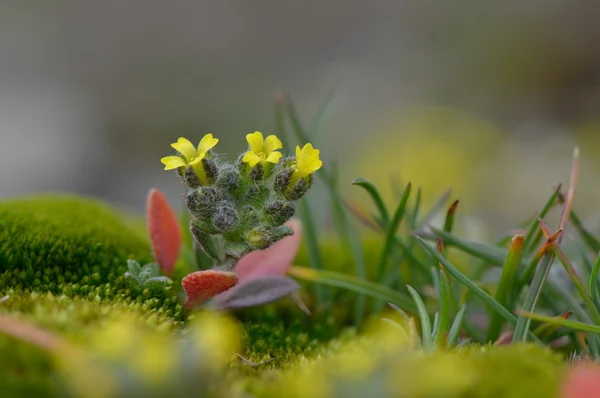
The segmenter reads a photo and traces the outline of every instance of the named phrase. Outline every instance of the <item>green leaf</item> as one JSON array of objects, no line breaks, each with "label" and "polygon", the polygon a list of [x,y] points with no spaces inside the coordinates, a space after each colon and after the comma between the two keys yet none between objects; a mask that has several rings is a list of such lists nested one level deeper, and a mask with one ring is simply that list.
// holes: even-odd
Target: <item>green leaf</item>
[{"label": "green leaf", "polygon": [[528,312],[523,310],[518,310],[517,312],[519,316],[532,320],[543,322],[561,327],[565,327],[571,329],[575,331],[584,332],[588,332],[596,334],[600,334],[600,326],[585,323],[561,318],[557,318]]},{"label": "green leaf", "polygon": [[463,304],[459,310],[453,322],[448,335],[447,346],[449,348],[453,347],[457,340],[463,321],[466,311],[466,304]]},{"label": "green leaf", "polygon": [[377,280],[381,281],[384,275],[386,265],[391,255],[397,230],[405,213],[407,203],[411,190],[411,184],[409,183],[406,187],[402,197],[397,207],[391,222],[387,227],[386,236],[384,247],[379,263]]},{"label": "green leaf", "polygon": [[459,199],[453,202],[453,203],[450,207],[447,213],[444,224],[443,229],[445,232],[449,233],[453,230],[452,229],[454,222],[456,211],[459,203]]},{"label": "green leaf", "polygon": [[436,343],[438,347],[446,346],[449,332],[451,325],[450,326],[451,318],[451,304],[455,301],[451,293],[451,287],[449,279],[443,267],[439,267],[436,269],[434,268],[433,272],[439,281],[438,296],[438,302],[440,317],[440,329],[436,339]]},{"label": "green leaf", "polygon": [[419,214],[421,208],[422,198],[422,191],[421,187],[418,187],[417,189],[414,206],[413,208],[408,214],[409,227],[413,231],[417,229],[417,222]]},{"label": "green leaf", "polygon": [[[554,257],[551,253],[546,253],[535,270],[535,274],[526,294],[522,307],[525,312],[532,312],[535,308],[542,289],[547,278],[548,273]],[[519,317],[514,330],[512,342],[515,343],[522,341],[526,341],[528,336],[531,323],[529,319],[523,317]]]},{"label": "green leaf", "polygon": [[432,330],[431,321],[424,303],[421,298],[417,291],[409,285],[406,286],[417,308],[417,312],[420,320],[421,325],[421,329],[422,341],[423,348],[427,349],[431,348],[433,343],[431,334]]},{"label": "green leaf", "polygon": [[446,203],[449,199],[451,194],[451,190],[448,190],[442,194],[438,199],[434,205],[430,210],[425,216],[420,228],[419,229],[429,226],[434,219],[438,214],[444,207]]},{"label": "green leaf", "polygon": [[[318,241],[318,233],[314,224],[314,221],[311,214],[307,198],[302,198],[299,203],[300,211],[300,216],[305,233],[303,234],[307,247],[310,263],[312,267],[319,270],[324,269],[321,250]],[[318,302],[322,303],[325,296],[325,292],[322,285],[315,285],[315,295]]]},{"label": "green leaf", "polygon": [[375,186],[369,181],[365,179],[361,178],[357,178],[352,181],[352,184],[360,187],[364,189],[370,196],[377,209],[381,221],[383,226],[387,226],[389,222],[389,215],[379,192]]},{"label": "green leaf", "polygon": [[128,261],[127,259],[127,264],[128,270],[131,275],[137,279],[141,270],[142,269],[140,264],[135,260],[131,259],[129,259]]},{"label": "green leaf", "polygon": [[596,324],[600,324],[600,312],[596,306],[591,294],[586,288],[581,279],[563,251],[557,243],[553,243],[551,249],[559,260],[575,286],[588,309],[589,314],[591,318]]},{"label": "green leaf", "polygon": [[594,236],[590,233],[584,228],[583,224],[575,212],[572,209],[569,220],[583,240],[587,245],[591,251],[596,253],[600,251],[600,241]]},{"label": "green leaf", "polygon": [[[514,310],[515,298],[518,293],[518,289],[517,273],[525,238],[523,235],[517,234],[512,240],[506,259],[502,268],[502,273],[497,288],[495,296],[496,300],[510,311]],[[496,341],[500,334],[503,323],[503,319],[495,311],[490,314],[489,327],[487,337],[488,341]]]},{"label": "green leaf", "polygon": [[144,285],[148,279],[160,276],[160,269],[158,264],[156,263],[149,263],[145,265],[144,265],[141,270],[138,276],[138,278],[141,284]]},{"label": "green leaf", "polygon": [[[512,325],[516,325],[517,319],[514,315],[483,290],[475,284],[457,269],[430,244],[418,236],[415,237],[427,251],[435,257],[445,268],[448,272],[474,294],[480,298],[483,302],[496,311],[507,321]],[[541,344],[538,338],[531,333],[530,332],[530,337],[535,341]]]},{"label": "green leaf", "polygon": [[598,270],[600,267],[600,252],[599,252],[596,260],[593,266],[589,281],[590,287],[590,291],[597,309],[600,309],[600,296],[598,292],[598,285],[597,278]]},{"label": "green leaf", "polygon": [[539,220],[545,218],[551,208],[555,205],[561,189],[561,185],[559,185],[554,191],[552,195],[548,199],[536,217],[533,218],[528,227],[525,236],[524,244],[523,253],[530,253],[535,246],[535,240],[536,234],[540,234],[538,235],[541,236],[541,232],[538,226],[539,224]]},{"label": "green leaf", "polygon": [[349,275],[333,271],[317,270],[309,268],[296,266],[292,266],[288,272],[289,275],[304,280],[342,288],[352,291],[394,304],[406,311],[413,314],[417,313],[415,305],[411,299],[405,295],[388,287],[366,280]]},{"label": "green leaf", "polygon": [[504,263],[504,261],[508,254],[507,250],[493,246],[460,238],[444,231],[433,227],[431,228],[435,235],[443,240],[445,247],[452,246],[472,256],[485,261],[491,264],[500,265]]}]

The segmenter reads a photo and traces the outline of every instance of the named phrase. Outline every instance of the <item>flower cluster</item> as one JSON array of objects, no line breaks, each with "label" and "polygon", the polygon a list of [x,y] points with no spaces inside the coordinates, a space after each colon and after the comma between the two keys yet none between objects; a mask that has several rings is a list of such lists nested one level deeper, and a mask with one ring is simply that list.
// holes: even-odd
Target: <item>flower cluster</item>
[{"label": "flower cluster", "polygon": [[[280,150],[283,143],[273,134],[265,138],[260,131],[245,135],[249,148],[233,163],[229,163],[213,151],[218,141],[212,134],[205,135],[196,148],[188,139],[180,138],[172,146],[179,154],[160,159],[166,170],[176,170],[187,188],[185,195],[186,206],[192,216],[189,228],[198,247],[214,260],[214,268],[201,275],[189,275],[181,281],[187,291],[199,292],[193,301],[201,301],[231,287],[239,282],[238,276],[235,272],[238,260],[251,252],[265,249],[287,236],[295,234],[288,222],[295,212],[295,202],[307,193],[313,182],[313,173],[322,167],[319,151],[309,144],[296,148],[296,156],[284,157]],[[289,283],[277,280],[278,285]],[[291,290],[294,286],[287,284],[286,288]]]}]

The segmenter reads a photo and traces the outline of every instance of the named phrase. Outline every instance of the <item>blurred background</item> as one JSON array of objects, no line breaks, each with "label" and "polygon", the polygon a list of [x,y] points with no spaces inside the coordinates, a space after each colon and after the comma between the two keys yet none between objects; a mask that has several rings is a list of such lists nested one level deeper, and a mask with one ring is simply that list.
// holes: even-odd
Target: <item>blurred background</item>
[{"label": "blurred background", "polygon": [[[49,191],[67,191],[98,197],[128,210],[141,211],[149,188],[160,187],[178,208],[182,186],[172,173],[163,172],[160,157],[172,154],[169,144],[182,135],[196,141],[209,132],[220,138],[219,149],[233,159],[246,147],[244,135],[257,129],[268,135],[274,131],[273,93],[280,89],[290,94],[307,126],[324,103],[329,104],[320,124],[323,134],[318,146],[326,163],[338,162],[341,184],[347,198],[368,204],[365,192],[348,184],[355,177],[366,177],[381,186],[390,204],[394,201],[390,179],[422,186],[428,202],[452,186],[454,198],[461,198],[461,214],[502,231],[538,210],[558,182],[567,184],[573,146],[581,146],[581,175],[576,207],[595,231],[600,230],[600,32],[597,27],[600,14],[600,1],[506,1],[484,2],[472,0],[372,1],[339,0],[319,1],[228,0],[214,1],[64,1],[54,2],[3,1],[0,10],[0,198],[13,197]],[[317,193],[313,197],[316,212],[328,213]]]}]

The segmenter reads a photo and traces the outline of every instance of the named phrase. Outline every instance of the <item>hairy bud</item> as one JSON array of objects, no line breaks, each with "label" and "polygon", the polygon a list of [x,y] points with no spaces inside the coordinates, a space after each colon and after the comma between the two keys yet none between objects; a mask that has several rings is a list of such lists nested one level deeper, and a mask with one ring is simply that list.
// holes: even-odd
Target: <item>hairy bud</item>
[{"label": "hairy bud", "polygon": [[242,186],[241,181],[241,176],[238,170],[234,166],[228,165],[221,168],[217,182],[217,185],[221,188],[225,189],[228,193],[233,194],[237,193]]},{"label": "hairy bud", "polygon": [[265,249],[271,244],[270,239],[269,233],[266,228],[259,227],[251,230],[248,234],[246,239],[249,246],[254,250],[260,250]]},{"label": "hairy bud", "polygon": [[188,166],[180,175],[181,175],[185,183],[189,188],[193,189],[202,186],[201,182],[199,178],[195,172],[192,166]]},{"label": "hairy bud", "polygon": [[214,227],[218,230],[222,232],[230,231],[236,227],[239,221],[239,218],[233,206],[230,202],[226,201],[222,201],[216,206],[216,210],[214,214],[212,219]]},{"label": "hairy bud", "polygon": [[275,175],[274,184],[274,188],[276,192],[282,195],[286,192],[291,181],[294,170],[291,168],[284,168],[279,172]]},{"label": "hairy bud", "polygon": [[201,187],[189,191],[185,196],[185,203],[191,214],[198,219],[205,220],[209,219],[215,211],[218,197],[216,190],[210,187]]},{"label": "hairy bud", "polygon": [[281,200],[274,200],[266,204],[264,211],[270,224],[273,226],[277,226],[281,225],[287,221],[293,216],[295,212],[295,208],[293,204],[289,202]]},{"label": "hairy bud", "polygon": [[250,169],[249,176],[252,181],[258,182],[263,180],[264,176],[264,171],[263,167],[261,163],[257,163],[255,166]]},{"label": "hairy bud", "polygon": [[218,177],[218,169],[215,163],[210,159],[206,157],[202,159],[202,163],[203,169],[206,175],[207,183],[207,185],[211,185],[214,184]]}]

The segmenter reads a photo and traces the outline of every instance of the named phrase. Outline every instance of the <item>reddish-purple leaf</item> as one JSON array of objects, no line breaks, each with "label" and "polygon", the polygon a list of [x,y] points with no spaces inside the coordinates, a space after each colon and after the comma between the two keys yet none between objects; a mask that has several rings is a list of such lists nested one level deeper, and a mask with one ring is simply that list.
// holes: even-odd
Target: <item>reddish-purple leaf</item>
[{"label": "reddish-purple leaf", "polygon": [[175,263],[179,255],[182,237],[179,222],[173,210],[164,195],[158,189],[152,189],[148,195],[147,206],[147,225],[152,246],[153,254],[163,273],[169,276],[172,274]]},{"label": "reddish-purple leaf", "polygon": [[194,272],[189,274],[182,279],[182,285],[187,294],[185,305],[188,308],[194,305],[202,302],[212,297],[229,289],[238,283],[239,279],[237,273],[215,270],[204,270]]},{"label": "reddish-purple leaf", "polygon": [[232,308],[240,308],[263,305],[279,299],[297,291],[300,287],[297,282],[288,277],[282,276],[267,275],[240,282],[239,284],[225,292],[215,297],[215,307],[219,309]]},{"label": "reddish-purple leaf", "polygon": [[286,224],[294,230],[294,234],[286,237],[271,246],[265,250],[251,252],[242,257],[237,263],[235,270],[242,282],[259,276],[274,275],[285,275],[295,258],[301,241],[302,233],[301,223],[297,220],[293,219]]}]

